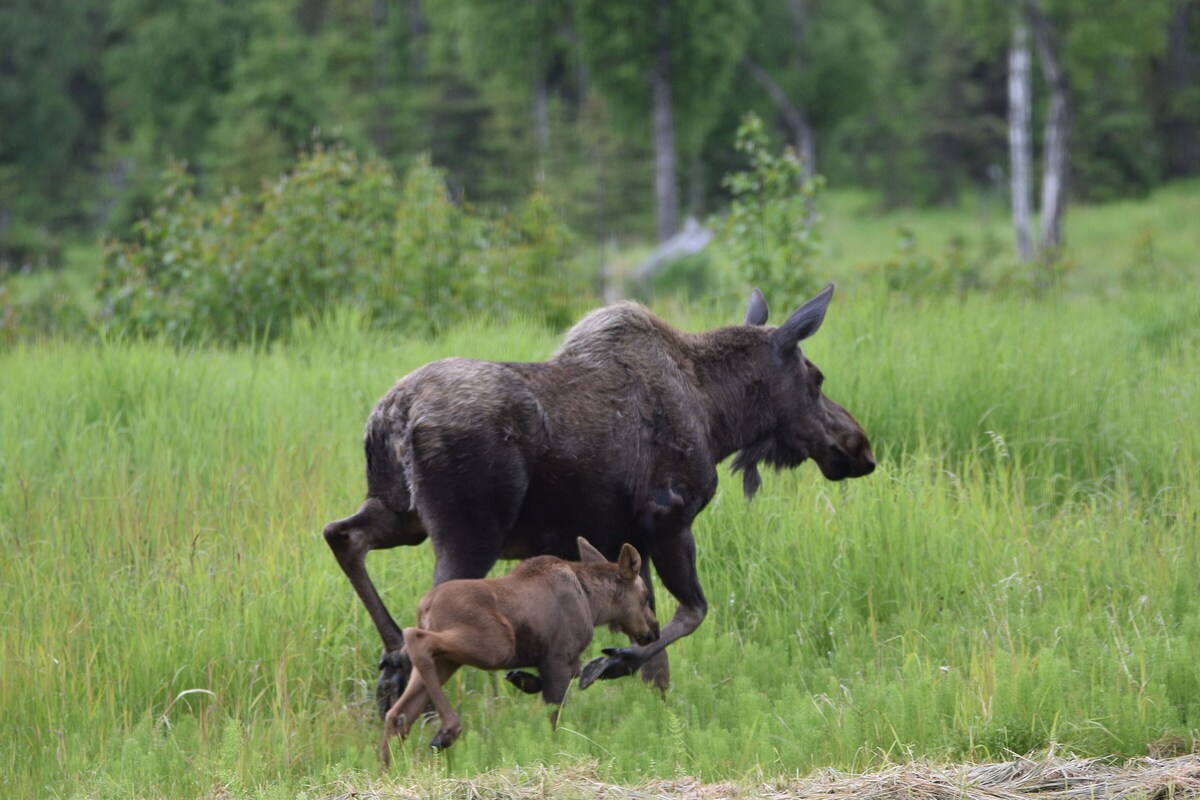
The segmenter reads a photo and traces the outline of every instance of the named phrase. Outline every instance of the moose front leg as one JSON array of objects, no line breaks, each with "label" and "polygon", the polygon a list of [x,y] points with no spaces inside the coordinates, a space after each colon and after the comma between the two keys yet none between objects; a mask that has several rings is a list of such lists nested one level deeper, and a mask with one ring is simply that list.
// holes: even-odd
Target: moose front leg
[{"label": "moose front leg", "polygon": [[[670,671],[668,657],[666,651],[662,651],[648,660],[639,670],[642,680],[656,688],[661,693],[665,695],[670,683]],[[649,593],[651,609],[657,611],[650,567],[651,561],[649,557],[642,561],[641,577],[646,586]]]},{"label": "moose front leg", "polygon": [[707,613],[707,603],[698,579],[695,563],[695,543],[690,529],[685,527],[677,533],[653,542],[650,549],[652,560],[664,586],[679,602],[676,613],[662,630],[659,639],[649,645],[604,649],[605,656],[591,660],[583,668],[580,679],[580,688],[585,688],[598,679],[611,679],[629,675],[660,654],[672,643],[690,634],[698,628]]}]

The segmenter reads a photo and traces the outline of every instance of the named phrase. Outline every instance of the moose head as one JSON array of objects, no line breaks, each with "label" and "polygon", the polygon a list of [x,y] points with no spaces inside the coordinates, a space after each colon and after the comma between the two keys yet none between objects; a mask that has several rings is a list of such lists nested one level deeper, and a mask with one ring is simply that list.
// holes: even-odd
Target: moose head
[{"label": "moose head", "polygon": [[755,348],[756,370],[760,377],[755,414],[759,417],[756,427],[764,433],[738,452],[732,467],[744,471],[743,484],[746,495],[752,497],[762,482],[757,467],[760,462],[776,468],[794,467],[811,457],[827,479],[835,481],[870,474],[876,465],[866,433],[848,411],[822,393],[823,375],[820,369],[804,355],[799,344],[820,329],[835,287],[831,284],[792,313],[782,325],[773,329],[766,326],[769,310],[762,293],[754,288],[746,311],[745,324],[763,329],[760,346]]}]

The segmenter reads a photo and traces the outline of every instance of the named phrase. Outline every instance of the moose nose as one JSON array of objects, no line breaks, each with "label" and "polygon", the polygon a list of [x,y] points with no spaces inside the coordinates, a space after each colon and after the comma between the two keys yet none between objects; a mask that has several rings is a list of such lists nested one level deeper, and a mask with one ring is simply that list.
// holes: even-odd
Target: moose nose
[{"label": "moose nose", "polygon": [[875,469],[877,464],[873,456],[867,455],[864,460],[863,473],[864,476],[872,473]]}]

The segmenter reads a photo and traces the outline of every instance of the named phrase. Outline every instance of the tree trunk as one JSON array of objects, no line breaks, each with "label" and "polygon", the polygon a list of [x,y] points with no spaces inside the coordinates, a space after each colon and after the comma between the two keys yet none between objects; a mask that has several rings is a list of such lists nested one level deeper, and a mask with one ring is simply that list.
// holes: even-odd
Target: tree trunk
[{"label": "tree trunk", "polygon": [[376,39],[373,83],[375,97],[374,122],[371,128],[371,138],[376,150],[386,155],[391,155],[392,133],[392,110],[388,94],[390,54],[391,50],[387,35],[388,12],[386,0],[372,0],[372,22]]},{"label": "tree trunk", "polygon": [[1008,96],[1008,113],[1011,174],[1011,199],[1012,219],[1016,240],[1016,248],[1019,259],[1024,262],[1031,261],[1034,255],[1031,224],[1032,198],[1030,121],[1031,115],[1031,60],[1028,42],[1028,28],[1021,13],[1014,13],[1012,46],[1009,55]]},{"label": "tree trunk", "polygon": [[1194,110],[1180,108],[1179,100],[1193,91],[1199,59],[1189,46],[1189,33],[1193,15],[1200,11],[1200,4],[1193,0],[1178,0],[1168,26],[1168,43],[1166,57],[1166,68],[1170,89],[1169,98],[1171,103],[1166,120],[1168,151],[1168,167],[1171,177],[1188,177],[1200,174],[1200,131]]},{"label": "tree trunk", "polygon": [[[546,65],[547,57],[543,41],[539,36],[539,40],[531,44],[533,54],[532,61],[532,95],[533,131],[536,150],[536,177],[539,182],[545,179],[547,163],[549,155],[550,134],[548,89],[546,75]],[[539,19],[543,16],[540,7],[543,0],[532,0],[535,17]]]},{"label": "tree trunk", "polygon": [[789,98],[787,94],[769,73],[748,56],[742,56],[741,65],[767,93],[792,133],[793,145],[801,159],[804,177],[808,178],[815,174],[815,147],[812,126],[804,108]]},{"label": "tree trunk", "polygon": [[[808,179],[814,176],[817,172],[815,142],[815,134],[808,113],[801,103],[793,103],[799,114],[794,124],[795,145],[797,153],[802,160],[803,178]],[[796,68],[802,73],[809,68],[807,56],[806,38],[808,25],[807,0],[789,0],[792,23],[792,30]]]},{"label": "tree trunk", "polygon": [[428,24],[423,11],[422,0],[406,0],[405,6],[409,38],[409,69],[417,81],[422,81],[425,77],[427,62],[426,46],[427,47]]},{"label": "tree trunk", "polygon": [[658,237],[660,243],[670,238],[677,230],[678,204],[675,158],[675,139],[672,104],[670,61],[671,57],[670,24],[670,0],[656,0],[656,39],[654,61],[650,76],[652,115],[652,131],[655,166],[655,184]]},{"label": "tree trunk", "polygon": [[1040,65],[1050,92],[1050,97],[1045,126],[1042,191],[1041,195],[1040,246],[1043,258],[1052,259],[1063,243],[1062,229],[1066,211],[1066,196],[1069,161],[1070,111],[1069,84],[1054,41],[1049,20],[1041,9],[1034,5],[1029,5],[1029,18]]},{"label": "tree trunk", "polygon": [[536,166],[537,178],[540,182],[545,179],[547,159],[549,154],[550,134],[548,103],[548,91],[543,62],[540,57],[536,59],[532,84],[534,138],[536,150]]}]

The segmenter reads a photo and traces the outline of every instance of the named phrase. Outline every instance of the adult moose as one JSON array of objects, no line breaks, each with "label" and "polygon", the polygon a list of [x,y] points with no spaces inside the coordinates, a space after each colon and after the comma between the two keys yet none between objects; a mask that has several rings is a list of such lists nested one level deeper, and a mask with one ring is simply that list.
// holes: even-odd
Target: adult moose
[{"label": "adult moose", "polygon": [[617,650],[583,681],[622,676],[640,668],[644,679],[665,690],[670,678],[664,647],[696,630],[708,608],[697,576],[691,522],[713,497],[718,482],[716,464],[736,452],[733,468],[743,472],[744,491],[751,497],[760,484],[758,464],[790,469],[811,458],[830,481],[867,475],[876,467],[866,434],[845,409],[822,394],[822,374],[797,346],[821,326],[834,289],[831,284],[776,328],[766,326],[768,307],[760,292],[753,291],[743,324],[695,334],[678,331],[635,303],[619,303],[592,312],[573,327],[549,362],[498,363],[451,358],[425,365],[400,380],[376,405],[365,426],[367,497],[355,515],[325,525],[324,536],[379,631],[384,647],[377,693],[381,715],[397,701],[408,675],[402,633],[382,602],[364,567],[368,551],[431,540],[435,555],[434,585],[453,579],[484,577],[497,560],[547,554],[570,560],[581,535],[611,560],[628,541],[643,555],[641,574],[649,587],[651,562],[665,587],[680,603],[655,643]]}]

